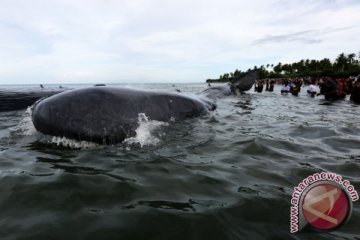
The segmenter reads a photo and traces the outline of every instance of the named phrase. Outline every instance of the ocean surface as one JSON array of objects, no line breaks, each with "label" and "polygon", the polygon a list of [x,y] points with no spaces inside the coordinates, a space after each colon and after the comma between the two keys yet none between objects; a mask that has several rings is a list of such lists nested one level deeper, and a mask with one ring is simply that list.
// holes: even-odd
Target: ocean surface
[{"label": "ocean surface", "polygon": [[[142,118],[136,136],[121,144],[106,146],[43,135],[35,131],[30,118],[30,109],[0,113],[0,240],[45,239],[162,239],[166,240],[187,239],[338,239],[360,239],[360,202],[354,202],[351,220],[338,230],[330,232],[310,232],[290,233],[290,202],[293,189],[307,176],[317,172],[330,171],[342,175],[360,192],[360,106],[347,101],[328,102],[319,98],[308,98],[303,87],[299,97],[280,95],[280,86],[276,86],[274,93],[256,93],[252,90],[243,95],[223,98],[217,101],[218,109],[206,116],[179,122],[163,123]],[[120,86],[154,90],[173,91],[177,88],[185,94],[195,95],[207,86],[203,84],[124,84]],[[23,86],[0,86],[0,90],[13,89],[24,91],[38,89],[37,85]],[[66,88],[78,88],[86,85],[62,85]],[[58,87],[45,85],[45,89]]]}]

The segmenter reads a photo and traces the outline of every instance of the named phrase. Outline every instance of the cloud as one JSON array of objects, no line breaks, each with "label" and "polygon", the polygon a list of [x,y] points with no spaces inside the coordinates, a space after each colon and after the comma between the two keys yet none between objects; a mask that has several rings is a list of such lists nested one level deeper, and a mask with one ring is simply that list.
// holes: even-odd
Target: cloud
[{"label": "cloud", "polygon": [[279,35],[272,35],[266,36],[255,41],[254,41],[253,45],[257,45],[269,43],[274,43],[295,42],[300,42],[306,44],[310,44],[321,43],[326,35],[327,34],[335,33],[341,31],[350,30],[354,28],[355,27],[345,27],[341,28],[328,28],[320,30],[310,30],[302,31],[294,33]]},{"label": "cloud", "polygon": [[236,69],[246,69],[255,65],[298,60],[302,58],[334,58],[341,52],[357,52],[360,39],[358,23],[360,22],[360,2],[351,0],[337,0],[325,1],[295,0],[291,1],[279,0],[255,0],[249,1],[227,0],[223,1],[207,0],[175,0],[171,1],[161,0],[77,0],[35,0],[31,1],[13,0],[3,0],[0,10],[0,83],[40,83],[130,82],[134,81],[151,82],[169,81],[182,82],[202,81]]}]

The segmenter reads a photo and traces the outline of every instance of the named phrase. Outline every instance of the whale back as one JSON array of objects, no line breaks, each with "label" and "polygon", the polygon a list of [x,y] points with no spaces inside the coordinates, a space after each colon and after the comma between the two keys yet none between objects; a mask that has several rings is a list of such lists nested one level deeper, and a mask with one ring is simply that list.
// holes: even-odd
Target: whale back
[{"label": "whale back", "polygon": [[156,92],[138,90],[126,88],[96,87],[79,89],[67,91],[50,97],[36,103],[33,108],[32,118],[35,128],[39,131],[45,134],[70,138],[80,140],[84,140],[102,143],[114,143],[123,141],[124,139],[135,135],[135,130],[139,126],[138,119],[139,114],[144,113],[151,120],[163,121],[165,122],[172,119],[179,120],[189,117],[199,116],[207,113],[209,109],[205,103],[201,101],[187,96],[174,93]]}]

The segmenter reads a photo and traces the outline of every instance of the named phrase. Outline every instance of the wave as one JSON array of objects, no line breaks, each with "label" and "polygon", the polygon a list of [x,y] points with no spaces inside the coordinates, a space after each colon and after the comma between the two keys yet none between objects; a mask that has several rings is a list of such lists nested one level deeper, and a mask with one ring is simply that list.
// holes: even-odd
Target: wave
[{"label": "wave", "polygon": [[93,142],[84,141],[80,141],[66,138],[67,137],[59,137],[53,136],[49,143],[55,144],[58,146],[60,146],[72,148],[79,149],[94,148],[99,146],[99,145]]},{"label": "wave", "polygon": [[155,145],[159,143],[160,141],[159,137],[156,136],[155,131],[156,130],[163,126],[168,126],[168,123],[163,122],[154,120],[149,120],[145,113],[139,113],[138,115],[138,119],[139,127],[135,130],[136,134],[134,137],[131,137],[124,140],[124,143],[129,144],[140,144],[141,147],[149,145]]},{"label": "wave", "polygon": [[32,106],[31,106],[27,108],[23,115],[21,120],[20,120],[19,124],[14,127],[11,128],[10,131],[16,133],[14,134],[25,136],[29,136],[34,135],[37,131],[34,126],[31,118],[32,110]]}]

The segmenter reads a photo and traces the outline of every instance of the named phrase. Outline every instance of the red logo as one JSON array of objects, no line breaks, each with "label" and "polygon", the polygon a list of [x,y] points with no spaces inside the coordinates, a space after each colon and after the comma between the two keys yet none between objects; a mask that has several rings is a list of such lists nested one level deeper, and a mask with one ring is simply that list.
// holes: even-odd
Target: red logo
[{"label": "red logo", "polygon": [[323,183],[312,187],[306,193],[303,198],[301,205],[303,215],[308,224],[309,224],[314,228],[321,230],[330,230],[335,228],[343,224],[349,217],[351,208],[350,201],[343,189],[334,185],[327,183]]}]

